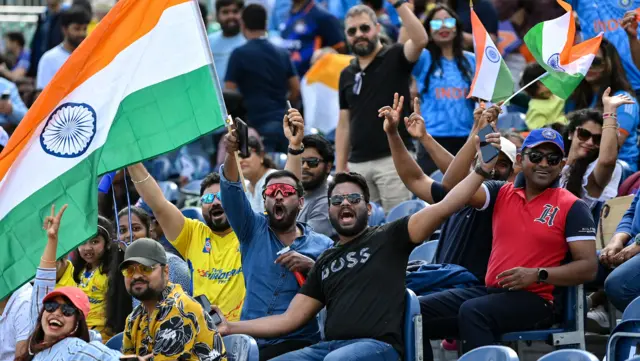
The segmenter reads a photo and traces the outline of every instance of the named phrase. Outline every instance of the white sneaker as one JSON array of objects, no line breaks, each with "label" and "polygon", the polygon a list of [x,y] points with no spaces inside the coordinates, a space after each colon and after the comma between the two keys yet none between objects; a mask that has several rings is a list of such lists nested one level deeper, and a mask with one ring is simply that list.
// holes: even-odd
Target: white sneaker
[{"label": "white sneaker", "polygon": [[610,323],[608,314],[603,305],[600,305],[593,309],[588,312],[586,322],[585,328],[587,332],[590,332],[602,334],[609,334]]}]

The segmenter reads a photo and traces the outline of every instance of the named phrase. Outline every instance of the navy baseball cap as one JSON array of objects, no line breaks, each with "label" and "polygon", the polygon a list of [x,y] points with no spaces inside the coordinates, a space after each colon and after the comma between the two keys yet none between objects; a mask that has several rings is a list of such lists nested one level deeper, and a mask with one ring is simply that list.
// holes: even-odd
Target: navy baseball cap
[{"label": "navy baseball cap", "polygon": [[524,141],[522,147],[523,151],[526,148],[533,148],[538,146],[544,143],[550,143],[556,145],[564,156],[564,144],[562,136],[556,131],[552,129],[548,128],[544,128],[540,129],[536,129],[531,131]]}]

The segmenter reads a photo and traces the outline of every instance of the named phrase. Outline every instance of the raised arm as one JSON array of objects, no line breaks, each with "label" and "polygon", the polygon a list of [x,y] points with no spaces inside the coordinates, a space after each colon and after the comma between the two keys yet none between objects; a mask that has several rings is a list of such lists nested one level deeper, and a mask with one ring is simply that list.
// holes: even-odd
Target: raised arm
[{"label": "raised arm", "polygon": [[[403,48],[405,57],[409,62],[413,63],[418,60],[422,51],[426,46],[428,42],[428,36],[425,28],[423,25],[413,12],[410,6],[406,2],[400,5],[396,10],[402,22],[402,27],[406,29],[406,34],[408,39],[404,44],[404,48]],[[389,0],[394,6],[399,0]]]},{"label": "raised arm", "polygon": [[617,119],[615,115],[618,107],[624,104],[635,104],[627,95],[621,95],[609,97],[611,89],[607,88],[603,94],[604,123],[602,129],[602,137],[597,162],[594,170],[588,178],[586,189],[589,196],[596,198],[600,196],[611,180],[616,164],[618,153],[618,132]]},{"label": "raised arm", "polygon": [[[298,110],[294,108],[288,110],[287,114],[283,117],[283,128],[284,134],[289,141],[289,149],[298,150],[302,147],[302,140],[304,136],[304,119]],[[300,179],[302,178],[302,170],[301,153],[296,155],[288,153],[285,169],[290,171]],[[293,129],[295,129],[295,135],[293,135]]]},{"label": "raised arm", "polygon": [[404,119],[406,128],[410,135],[421,143],[440,171],[444,174],[447,170],[454,158],[455,157],[442,146],[427,132],[425,122],[421,112],[420,104],[420,100],[418,97],[414,97],[413,108],[413,113]]},{"label": "raised arm", "polygon": [[130,166],[127,168],[138,194],[143,198],[146,204],[150,207],[163,230],[168,240],[172,241],[177,239],[183,229],[185,222],[184,217],[178,208],[164,197],[163,193],[155,179],[149,173],[142,163],[138,163]]},{"label": "raised arm", "polygon": [[[479,187],[494,167],[498,157],[494,157],[490,163],[483,163],[479,143],[479,138],[475,135],[475,141],[479,162],[475,171],[471,173],[461,182],[450,191],[441,202],[432,205],[411,216],[409,220],[409,232],[412,242],[417,243],[421,243],[431,235],[443,221],[464,206],[478,190],[484,193]],[[490,144],[500,150],[500,133],[492,133],[485,138]]]},{"label": "raised arm", "polygon": [[636,10],[628,10],[625,14],[621,22],[621,27],[623,27],[627,35],[629,42],[632,58],[636,67],[640,69],[640,41],[638,38],[637,27],[638,29],[638,18]]},{"label": "raised arm", "polygon": [[347,165],[350,148],[350,111],[347,109],[340,109],[339,118],[335,134],[336,166],[336,172],[338,173],[347,171]]}]

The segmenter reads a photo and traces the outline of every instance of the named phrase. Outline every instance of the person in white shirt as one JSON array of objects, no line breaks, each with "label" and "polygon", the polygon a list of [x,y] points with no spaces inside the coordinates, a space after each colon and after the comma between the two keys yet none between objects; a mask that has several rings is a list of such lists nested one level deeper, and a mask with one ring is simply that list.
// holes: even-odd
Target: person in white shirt
[{"label": "person in white shirt", "polygon": [[29,283],[27,283],[4,299],[0,301],[0,361],[13,361],[17,355],[21,354],[26,350],[27,340],[31,331],[30,310],[32,287]]},{"label": "person in white shirt", "polygon": [[216,12],[216,18],[220,25],[221,31],[214,33],[209,36],[209,41],[214,60],[215,67],[222,86],[224,86],[224,81],[226,74],[228,61],[233,50],[247,42],[244,36],[240,31],[240,14],[244,6],[243,0],[218,0],[215,2]]},{"label": "person in white shirt", "polygon": [[52,80],[55,74],[62,66],[73,52],[87,36],[87,27],[91,19],[91,14],[87,13],[84,8],[77,6],[73,6],[63,11],[60,16],[60,20],[64,37],[63,42],[59,45],[44,53],[38,64],[38,69],[36,81],[36,89],[41,90]]},{"label": "person in white shirt", "polygon": [[264,207],[263,190],[267,176],[277,170],[274,163],[265,153],[264,147],[258,138],[251,136],[248,139],[248,146],[250,153],[249,157],[240,159],[240,163],[242,171],[247,182],[246,191],[246,195],[251,205],[252,211],[259,213],[264,213],[265,209]]}]

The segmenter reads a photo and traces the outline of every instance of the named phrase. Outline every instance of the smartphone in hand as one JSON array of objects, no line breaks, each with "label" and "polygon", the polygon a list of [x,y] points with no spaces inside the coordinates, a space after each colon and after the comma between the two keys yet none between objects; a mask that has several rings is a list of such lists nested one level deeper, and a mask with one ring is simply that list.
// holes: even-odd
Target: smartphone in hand
[{"label": "smartphone in hand", "polygon": [[235,117],[236,130],[236,134],[238,138],[239,148],[239,154],[241,158],[246,158],[250,156],[248,141],[248,126],[242,119]]},{"label": "smartphone in hand", "polygon": [[487,135],[496,132],[491,125],[487,125],[478,132],[478,135],[480,139],[480,148],[483,162],[488,163],[492,160],[499,154],[499,150],[494,147],[489,143],[487,143],[486,138]]},{"label": "smartphone in hand", "polygon": [[211,309],[211,305],[209,300],[208,299],[205,295],[200,295],[193,298],[203,307],[203,308],[205,312],[210,313]]},{"label": "smartphone in hand", "polygon": [[[291,132],[293,136],[296,136],[297,130],[297,128],[292,125],[291,122],[292,121],[289,121],[289,125]],[[287,100],[287,108],[286,113],[288,116],[288,110],[293,108],[289,100]]]}]

